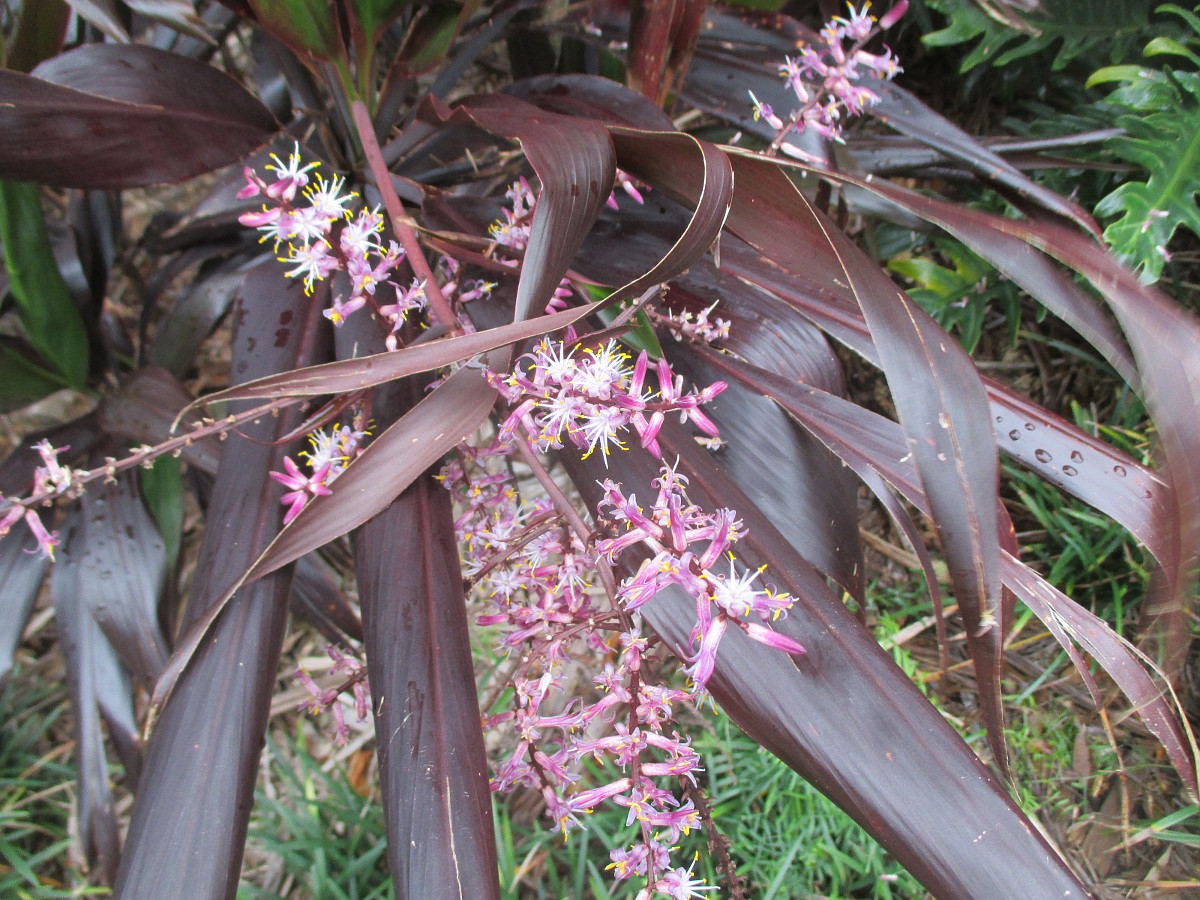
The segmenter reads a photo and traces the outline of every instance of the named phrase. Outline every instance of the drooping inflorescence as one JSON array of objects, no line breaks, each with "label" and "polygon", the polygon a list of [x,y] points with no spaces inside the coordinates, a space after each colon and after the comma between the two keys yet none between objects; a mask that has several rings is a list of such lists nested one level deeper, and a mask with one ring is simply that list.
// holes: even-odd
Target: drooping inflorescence
[{"label": "drooping inflorescence", "polygon": [[907,0],[900,0],[878,21],[869,13],[870,2],[857,11],[850,3],[848,17],[834,17],[819,30],[817,44],[803,46],[796,57],[786,57],[779,70],[800,105],[784,119],[770,106],[749,92],[755,120],[763,119],[777,131],[769,149],[812,162],[811,156],[788,137],[810,130],[829,140],[840,141],[844,119],[858,116],[879,101],[879,97],[868,85],[873,81],[891,81],[901,70],[898,61],[887,47],[879,55],[865,51],[864,46],[873,36],[895,24],[907,10]]},{"label": "drooping inflorescence", "polygon": [[[307,292],[339,270],[347,274],[351,287],[348,293],[336,295],[323,314],[336,326],[341,326],[349,315],[373,302],[379,315],[391,324],[391,335],[398,331],[409,312],[425,308],[424,284],[414,278],[406,287],[391,280],[391,276],[404,258],[404,251],[395,241],[381,242],[385,222],[378,208],[352,211],[351,206],[358,194],[346,191],[344,179],[336,175],[327,181],[320,174],[310,177],[320,163],[302,164],[298,144],[286,164],[273,155],[274,164],[265,167],[275,174],[275,181],[268,183],[248,166],[244,171],[247,184],[237,195],[239,199],[264,198],[262,210],[242,214],[238,221],[263,233],[263,241],[271,240],[277,253],[281,244],[287,244],[287,253],[277,258],[291,267],[286,275],[302,278]],[[386,285],[396,301],[388,304],[377,304],[376,291]]]}]

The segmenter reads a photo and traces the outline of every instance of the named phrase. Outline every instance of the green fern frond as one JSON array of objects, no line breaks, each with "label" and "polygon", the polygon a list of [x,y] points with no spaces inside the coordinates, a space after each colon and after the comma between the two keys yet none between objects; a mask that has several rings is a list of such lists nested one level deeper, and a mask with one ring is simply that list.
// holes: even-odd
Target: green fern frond
[{"label": "green fern frond", "polygon": [[964,73],[984,63],[998,67],[1041,52],[1059,43],[1052,64],[1053,71],[1060,71],[1080,56],[1097,51],[1110,53],[1113,62],[1132,56],[1150,28],[1153,0],[1041,0],[1039,10],[1019,14],[1028,31],[1011,28],[987,15],[969,0],[936,0],[929,5],[950,17],[949,26],[924,36],[923,43],[931,48],[977,42],[959,68]]},{"label": "green fern frond", "polygon": [[[1094,211],[1101,219],[1117,218],[1106,227],[1104,236],[1110,247],[1148,283],[1157,280],[1168,257],[1166,246],[1181,225],[1200,237],[1200,213],[1195,196],[1200,192],[1200,74],[1195,72],[1147,69],[1124,65],[1095,73],[1088,84],[1119,79],[1125,83],[1110,94],[1103,103],[1119,111],[1113,122],[1127,133],[1108,142],[1109,149],[1122,159],[1145,169],[1149,176],[1143,181],[1128,181],[1102,199]],[[1148,55],[1170,53],[1192,62],[1193,53],[1183,43],[1154,39],[1147,48]],[[1180,7],[1168,6],[1161,10],[1177,14],[1198,33],[1187,44],[1200,45],[1200,19]]]}]

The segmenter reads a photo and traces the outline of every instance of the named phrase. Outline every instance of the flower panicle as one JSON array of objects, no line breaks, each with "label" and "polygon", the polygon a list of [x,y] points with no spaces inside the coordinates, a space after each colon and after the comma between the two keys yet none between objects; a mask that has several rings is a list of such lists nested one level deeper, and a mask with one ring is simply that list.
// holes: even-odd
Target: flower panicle
[{"label": "flower panicle", "polygon": [[790,138],[810,130],[827,140],[840,142],[844,121],[861,115],[880,101],[879,95],[868,86],[872,82],[893,80],[902,70],[897,59],[888,47],[876,55],[863,48],[874,36],[896,24],[907,10],[908,0],[899,0],[877,21],[869,12],[870,2],[857,9],[850,3],[847,17],[835,16],[820,29],[816,45],[804,45],[795,57],[786,57],[778,70],[799,105],[785,118],[749,91],[753,119],[765,121],[776,133],[768,152],[781,151],[794,158],[820,162]]}]

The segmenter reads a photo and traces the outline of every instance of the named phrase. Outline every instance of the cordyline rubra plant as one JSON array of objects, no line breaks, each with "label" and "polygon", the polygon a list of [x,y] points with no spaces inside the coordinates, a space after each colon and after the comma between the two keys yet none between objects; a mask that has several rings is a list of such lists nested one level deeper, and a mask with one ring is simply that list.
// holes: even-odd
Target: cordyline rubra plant
[{"label": "cordyline rubra plant", "polygon": [[[841,10],[816,33],[792,19],[693,2],[584,5],[544,20],[539,3],[409,3],[402,0],[229,0],[180,15],[187,4],[135,4],[126,18],[56,1],[13,5],[0,96],[0,229],[20,334],[3,338],[4,402],[12,409],[62,385],[93,389],[100,403],[85,417],[28,438],[0,471],[0,674],[6,674],[47,568],[75,714],[79,835],[100,880],[122,897],[233,897],[289,609],[331,636],[336,683],[298,675],[316,709],[332,705],[344,740],[343,691],[374,721],[391,872],[399,897],[499,896],[489,791],[535,791],[551,828],[571,833],[604,803],[626,809],[628,833],[608,872],[638,897],[744,896],[697,775],[703,765],[677,715],[682,705],[711,697],[744,731],[835,800],[939,898],[1085,897],[1086,887],[1010,798],[1000,681],[1015,605],[1026,605],[1068,653],[1097,706],[1130,707],[1162,746],[1188,796],[1197,794],[1196,746],[1171,689],[1185,658],[1200,536],[1200,330],[1195,319],[1112,260],[1086,210],[1040,186],[891,82],[902,66],[880,39],[906,7]],[[847,235],[848,212],[945,231],[1066,322],[1146,402],[1159,441],[1152,469],[988,377]],[[881,648],[845,601],[866,602],[856,507],[864,484],[908,538],[942,603],[916,512],[933,524],[966,640],[992,757],[987,766]],[[1000,453],[1120,523],[1147,548],[1151,575],[1136,647],[1028,567],[998,492]],[[134,248],[146,266],[140,331],[130,335],[104,302],[125,188],[186,179],[230,164],[185,217],[153,221]],[[928,149],[923,159],[973,175],[1011,199],[1020,215],[997,217],[885,179],[887,153],[856,154],[855,118],[883,123]],[[194,398],[183,386],[201,342],[223,318],[232,321],[231,388]],[[476,621],[509,657],[507,698],[480,711],[468,641]],[[890,391],[894,420],[849,401],[836,343],[880,369]],[[205,520],[194,566],[180,567],[181,455]],[[66,188],[75,242],[56,258],[36,183]],[[359,609],[330,587],[318,552],[348,535]],[[740,142],[717,144],[679,130],[663,109],[698,111],[743,130]],[[102,721],[135,796],[123,847],[113,807]],[[706,835],[722,883],[705,885],[677,845],[693,831]],[[516,79],[495,89],[474,64],[504,40]],[[591,665],[592,687],[568,697],[565,660]],[[627,86],[587,72],[623,64]],[[193,573],[181,597],[172,586],[183,567]],[[1120,692],[1104,695],[1099,669]]]}]

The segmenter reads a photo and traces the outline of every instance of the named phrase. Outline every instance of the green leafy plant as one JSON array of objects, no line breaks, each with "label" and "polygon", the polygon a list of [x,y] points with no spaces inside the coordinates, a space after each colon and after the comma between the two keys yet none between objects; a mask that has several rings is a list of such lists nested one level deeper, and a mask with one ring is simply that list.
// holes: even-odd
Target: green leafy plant
[{"label": "green leafy plant", "polygon": [[934,244],[939,259],[922,256],[892,256],[887,263],[888,269],[916,284],[908,293],[947,331],[957,331],[960,342],[968,353],[973,353],[983,332],[986,317],[991,310],[1004,316],[1011,341],[1015,343],[1021,320],[1020,296],[1011,284],[997,277],[995,270],[967,248],[952,241],[938,240]]},{"label": "green leafy plant", "polygon": [[1116,56],[1115,62],[1131,57],[1151,26],[1154,0],[1042,0],[1026,9],[1024,5],[1004,3],[977,3],[970,0],[929,0],[929,7],[948,17],[947,26],[922,36],[922,42],[929,47],[950,47],[975,42],[969,53],[962,61],[960,71],[967,72],[979,66],[1001,67],[1042,54],[1050,57],[1052,70],[1058,71],[1081,59],[1098,53]]},{"label": "green leafy plant", "polygon": [[1200,237],[1200,210],[1195,199],[1200,187],[1200,72],[1193,69],[1200,65],[1200,20],[1195,13],[1171,3],[1158,8],[1160,13],[1177,16],[1191,32],[1181,40],[1165,36],[1156,37],[1146,45],[1145,56],[1174,58],[1179,64],[1155,69],[1137,64],[1100,68],[1088,81],[1088,85],[1122,82],[1103,102],[1125,134],[1109,140],[1107,146],[1119,158],[1147,171],[1146,177],[1126,181],[1096,204],[1096,214],[1104,219],[1114,218],[1104,231],[1105,239],[1121,259],[1138,270],[1145,281],[1156,282],[1170,256],[1167,246],[1180,225]]},{"label": "green leafy plant", "polygon": [[[1098,665],[1162,747],[1184,794],[1198,791],[1192,732],[1163,680],[1178,679],[1187,656],[1200,534],[1198,321],[1111,257],[1088,211],[1036,182],[892,82],[900,64],[877,36],[905,12],[849,10],[817,32],[790,17],[700,5],[576,9],[551,20],[520,4],[421,4],[374,0],[232,0],[202,10],[229,53],[181,40],[168,52],[165,27],[131,19],[135,44],[99,42],[61,27],[24,54],[30,71],[0,71],[0,178],[48,185],[70,219],[80,269],[92,412],[27,437],[0,470],[0,660],[12,660],[47,567],[75,725],[79,834],[95,879],[123,897],[229,898],[237,893],[254,785],[290,614],[303,615],[331,641],[324,670],[288,672],[288,681],[346,737],[351,715],[374,722],[388,866],[397,896],[499,897],[519,868],[506,809],[498,853],[491,789],[523,797],[550,831],[577,832],[589,821],[610,862],[572,846],[570,867],[548,867],[543,885],[560,892],[747,896],[704,787],[683,709],[709,695],[741,730],[857,821],[923,888],[940,897],[1082,897],[1087,889],[1009,796],[1002,681],[1005,639],[1019,602],[1054,635],[1099,706]],[[1081,346],[1142,396],[1158,440],[1154,468],[982,374],[964,350],[866,254],[844,226],[862,214],[946,234],[1076,331]],[[867,608],[864,549],[857,529],[860,485],[887,509],[934,591],[945,574],[973,674],[993,772],[842,600]],[[999,493],[1001,453],[1126,529],[1148,552],[1150,590],[1138,637],[1162,668],[1024,562]],[[334,894],[351,890],[324,874],[365,859],[361,891],[378,895],[376,831],[356,831],[366,856],[319,847],[323,817],[353,800],[300,763],[305,805],[274,809],[287,833],[276,845]],[[210,173],[238,161],[141,234],[122,233],[118,191]],[[12,327],[51,374],[67,358],[38,335],[57,299],[10,272]],[[996,216],[934,193],[947,163],[1024,198],[1038,216]],[[144,313],[123,330],[104,312],[118,245],[122,271],[142,271]],[[892,419],[849,397],[835,342],[876,368]],[[668,100],[754,138],[765,151],[714,143],[680,129],[661,107]],[[471,621],[499,633],[505,659],[480,701],[470,643]],[[883,861],[856,867],[829,848],[812,848],[836,883],[874,891]],[[109,751],[139,778],[124,840],[109,783]],[[213,329],[227,325],[228,381],[197,357]],[[882,149],[853,124],[863,118],[895,128],[910,144]],[[635,90],[595,74],[617,53]],[[140,481],[138,468],[178,455],[189,477],[167,467]],[[190,509],[204,520],[199,543],[179,538]],[[11,43],[42,13],[22,4]],[[331,563],[357,586],[353,604],[328,571]],[[767,890],[791,876],[761,862]],[[833,145],[865,162],[834,166]],[[20,217],[41,218],[27,187]],[[683,855],[701,836],[712,857]],[[888,181],[900,169],[926,191]]]}]

